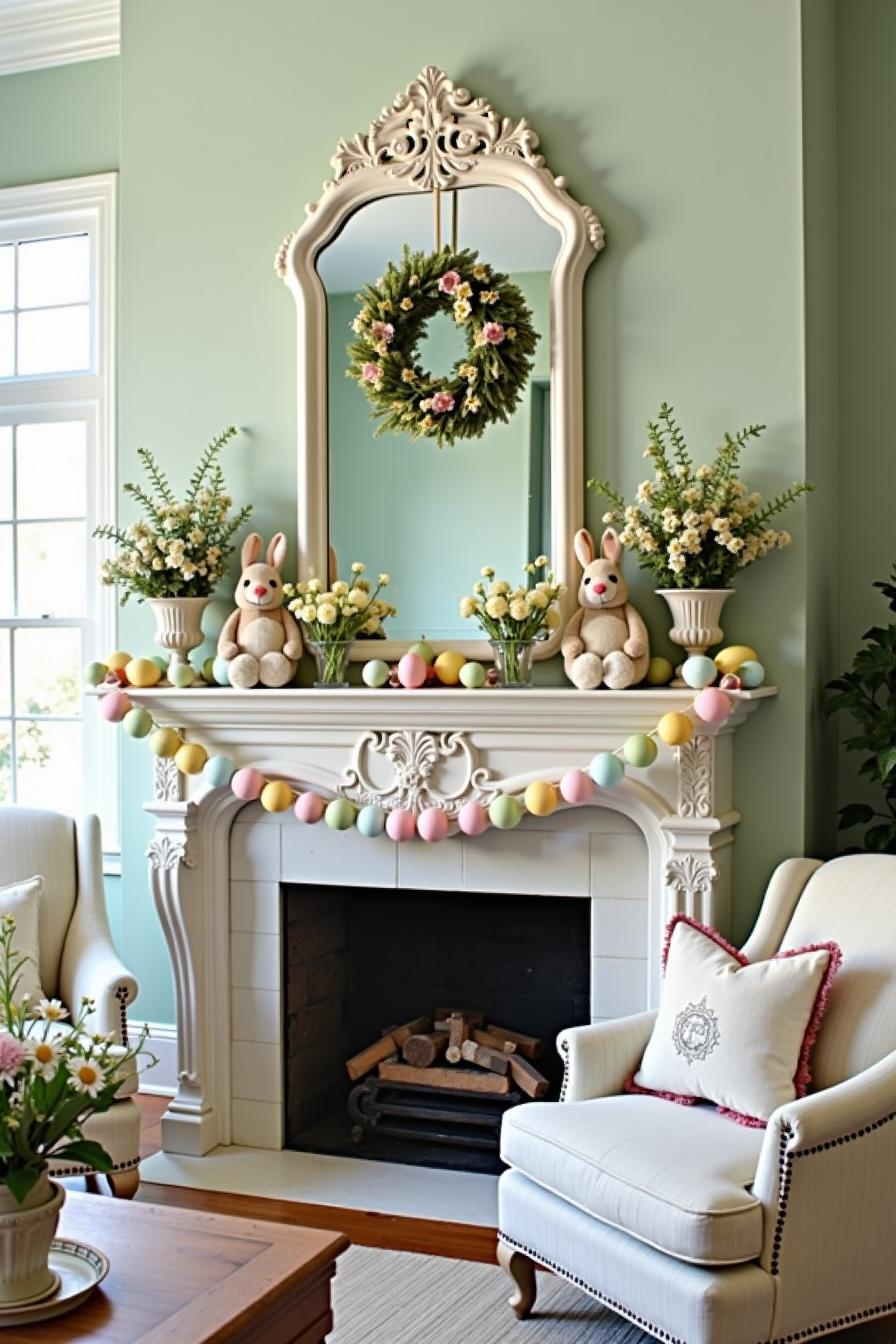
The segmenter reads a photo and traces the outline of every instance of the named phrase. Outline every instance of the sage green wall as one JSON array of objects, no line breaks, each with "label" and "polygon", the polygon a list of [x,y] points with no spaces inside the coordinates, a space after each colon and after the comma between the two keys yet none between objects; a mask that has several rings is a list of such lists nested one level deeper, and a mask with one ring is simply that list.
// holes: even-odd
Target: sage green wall
[{"label": "sage green wall", "polygon": [[119,60],[115,57],[0,77],[0,186],[7,187],[111,171],[119,166]]}]

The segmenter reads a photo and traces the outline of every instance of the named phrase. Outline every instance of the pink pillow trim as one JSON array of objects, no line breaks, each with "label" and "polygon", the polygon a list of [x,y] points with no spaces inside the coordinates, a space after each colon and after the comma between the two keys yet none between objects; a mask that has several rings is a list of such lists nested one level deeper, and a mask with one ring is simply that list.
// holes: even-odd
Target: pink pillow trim
[{"label": "pink pillow trim", "polygon": [[[803,1038],[794,1079],[795,1099],[801,1098],[807,1094],[812,1081],[810,1059],[827,1006],[832,983],[842,963],[842,951],[835,941],[812,944],[779,952],[771,960],[781,959],[817,951],[828,951],[829,957],[828,964],[822,976]],[[684,923],[704,934],[743,966],[751,964],[741,951],[728,942],[718,931],[681,912],[671,917],[667,925],[662,955],[662,967],[665,972],[673,933],[679,923]],[[692,1105],[704,1100],[700,1097],[643,1088],[635,1083],[633,1073],[624,1084],[626,1092],[654,1097],[683,1105]],[[768,1121],[717,1105],[718,1113],[746,1127],[767,1128]]]}]

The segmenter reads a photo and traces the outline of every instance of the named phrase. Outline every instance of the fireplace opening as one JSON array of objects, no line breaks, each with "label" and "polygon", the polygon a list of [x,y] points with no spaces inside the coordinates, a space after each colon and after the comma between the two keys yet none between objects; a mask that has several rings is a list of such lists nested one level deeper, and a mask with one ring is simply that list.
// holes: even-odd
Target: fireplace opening
[{"label": "fireplace opening", "polygon": [[[360,1132],[356,1100],[350,1115],[349,1098],[355,1085],[346,1073],[345,1061],[376,1041],[387,1027],[434,1015],[440,1006],[479,1010],[488,1021],[544,1041],[544,1051],[535,1062],[549,1082],[548,1100],[558,1097],[563,1068],[554,1043],[560,1029],[590,1021],[590,899],[308,886],[284,884],[286,1146],[297,1150],[494,1173],[502,1169],[496,1150],[483,1137],[495,1133],[502,1109],[529,1101],[511,1081],[508,1097],[468,1096],[403,1087],[372,1097],[386,1115]],[[409,1127],[400,1118],[413,1103],[430,1119]]]}]

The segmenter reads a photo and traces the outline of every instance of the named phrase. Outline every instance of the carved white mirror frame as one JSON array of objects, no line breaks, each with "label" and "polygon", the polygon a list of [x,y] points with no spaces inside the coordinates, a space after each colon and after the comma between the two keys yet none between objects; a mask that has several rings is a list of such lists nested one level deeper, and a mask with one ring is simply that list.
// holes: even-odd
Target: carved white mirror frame
[{"label": "carved white mirror frame", "polygon": [[[298,436],[298,562],[300,574],[327,575],[329,542],[327,296],[316,269],[317,257],[361,206],[382,197],[474,185],[506,187],[520,194],[561,236],[550,285],[550,455],[551,510],[550,553],[557,576],[567,584],[559,629],[535,649],[540,659],[558,652],[562,630],[574,607],[576,566],[571,541],[584,516],[582,284],[587,267],[604,245],[604,231],[594,211],[577,203],[565,189],[564,178],[553,176],[536,150],[539,138],[525,120],[501,119],[485,99],[472,96],[431,65],[372,123],[367,134],[359,133],[351,142],[341,141],[331,161],[335,171],[318,202],[306,205],[307,221],[285,239],[276,257],[276,269],[293,293],[297,308]],[[403,641],[389,640],[356,644],[353,656],[395,658],[406,649]],[[452,640],[450,646],[474,658],[491,658],[491,648],[484,639]],[[458,576],[458,596],[465,584],[465,576]]]}]

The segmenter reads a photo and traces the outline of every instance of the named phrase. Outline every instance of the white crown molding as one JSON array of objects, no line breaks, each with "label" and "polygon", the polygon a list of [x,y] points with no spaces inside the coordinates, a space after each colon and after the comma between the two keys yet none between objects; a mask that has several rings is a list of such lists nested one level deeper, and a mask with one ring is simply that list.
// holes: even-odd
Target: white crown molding
[{"label": "white crown molding", "polygon": [[0,0],[0,74],[10,74],[120,54],[120,0]]}]

